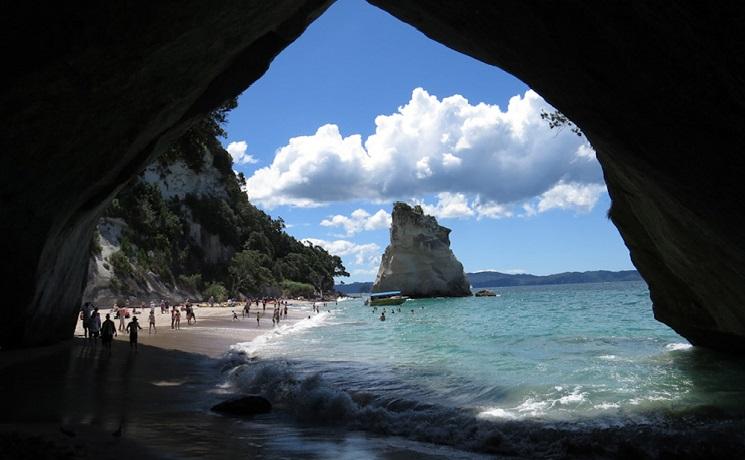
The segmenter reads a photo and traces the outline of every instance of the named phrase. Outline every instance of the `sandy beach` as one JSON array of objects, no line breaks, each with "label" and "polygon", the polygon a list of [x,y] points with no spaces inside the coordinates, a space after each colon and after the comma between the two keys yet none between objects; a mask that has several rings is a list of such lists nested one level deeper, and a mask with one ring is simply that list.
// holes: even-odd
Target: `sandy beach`
[{"label": "sandy beach", "polygon": [[[252,304],[248,315],[244,316],[242,312],[243,304],[236,304],[232,307],[222,304],[211,307],[207,304],[197,304],[194,308],[196,319],[191,325],[187,322],[185,312],[181,313],[180,329],[171,329],[171,312],[161,313],[159,306],[155,309],[156,331],[150,333],[148,321],[149,308],[142,310],[138,308],[136,316],[142,329],[139,333],[139,344],[157,347],[168,350],[177,350],[204,355],[213,358],[217,358],[223,355],[230,345],[241,342],[249,342],[264,334],[271,333],[277,329],[272,323],[273,304],[267,304],[264,310],[261,305]],[[308,318],[311,313],[313,302],[305,301],[289,300],[287,317],[282,319],[278,327],[286,327]],[[107,307],[99,310],[102,322],[109,313],[118,329],[120,320],[114,320],[113,311]],[[120,331],[114,340],[129,343],[129,335]],[[78,321],[75,333],[75,337],[83,337],[82,322]],[[257,310],[261,316],[258,325],[256,319]],[[233,310],[239,319],[233,320]],[[125,319],[125,324],[129,323],[130,319]],[[319,306],[324,304],[319,302]]]},{"label": "sandy beach", "polygon": [[[238,320],[233,320],[232,307],[196,307],[197,324],[188,325],[183,319],[179,330],[170,329],[170,313],[162,315],[156,307],[156,333],[148,333],[147,312],[136,314],[142,327],[138,353],[130,352],[127,333],[121,333],[115,338],[110,356],[98,342],[94,347],[82,338],[83,331],[79,321],[74,339],[54,346],[0,353],[0,399],[5,410],[0,412],[0,458],[150,458],[229,457],[232,452],[247,453],[246,449],[260,449],[261,429],[254,429],[250,443],[243,437],[235,438],[235,425],[248,422],[215,415],[209,410],[212,405],[229,397],[221,384],[221,358],[232,344],[251,341],[266,334],[278,333],[281,328],[289,328],[313,315],[310,302],[290,301],[287,319],[282,320],[279,327],[271,327],[272,305],[268,304],[258,326],[256,320],[256,306],[252,305],[250,318],[243,318],[237,305]],[[102,318],[110,311],[103,309]]]}]

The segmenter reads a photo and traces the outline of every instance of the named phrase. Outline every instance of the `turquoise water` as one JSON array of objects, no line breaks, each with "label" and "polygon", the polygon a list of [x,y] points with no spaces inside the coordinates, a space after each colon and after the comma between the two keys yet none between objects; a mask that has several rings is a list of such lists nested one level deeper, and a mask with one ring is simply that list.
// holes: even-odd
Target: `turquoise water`
[{"label": "turquoise water", "polygon": [[341,425],[354,429],[476,450],[487,450],[499,430],[525,424],[598,427],[659,424],[707,413],[742,415],[745,404],[745,370],[741,362],[693,348],[672,330],[653,319],[647,287],[641,282],[556,286],[497,288],[498,297],[410,300],[392,312],[388,306],[385,323],[378,320],[382,307],[375,312],[358,299],[329,304],[326,312],[256,342],[236,345],[228,358],[232,368],[228,378],[238,391],[263,393],[295,421]]}]

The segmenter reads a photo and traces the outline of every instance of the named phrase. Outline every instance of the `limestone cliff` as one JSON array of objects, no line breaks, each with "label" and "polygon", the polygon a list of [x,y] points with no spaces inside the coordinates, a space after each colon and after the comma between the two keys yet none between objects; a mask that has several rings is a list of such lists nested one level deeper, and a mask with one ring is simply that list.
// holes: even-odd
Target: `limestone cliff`
[{"label": "limestone cliff", "polygon": [[[217,167],[216,155],[226,155],[205,147],[196,166],[179,157],[153,161],[122,194],[131,194],[143,189],[159,194],[158,201],[169,204],[167,211],[171,218],[178,219],[178,225],[184,229],[179,233],[178,250],[187,257],[198,253],[198,259],[191,261],[190,276],[184,276],[185,263],[158,256],[152,247],[137,247],[136,235],[143,216],[131,209],[120,209],[139,205],[142,200],[138,197],[124,204],[117,201],[99,221],[89,262],[88,279],[82,300],[105,306],[122,299],[137,301],[167,299],[171,301],[200,298],[201,272],[213,273],[216,265],[226,265],[237,249],[221,239],[220,235],[206,230],[202,217],[191,210],[189,202],[194,199],[216,199],[222,201],[228,199],[228,182],[233,172],[229,167],[224,171]],[[152,204],[146,203],[146,208],[158,213]],[[137,257],[141,251],[145,252],[144,256]],[[157,235],[147,235],[148,239]],[[212,145],[217,150],[220,146]]]},{"label": "limestone cliff", "polygon": [[393,209],[389,245],[386,249],[372,291],[377,292],[393,290],[400,290],[403,295],[414,297],[447,297],[470,296],[471,292],[462,265],[457,259],[450,248],[449,229],[439,225],[434,217],[425,215],[420,206],[411,207],[404,203],[396,202]]}]

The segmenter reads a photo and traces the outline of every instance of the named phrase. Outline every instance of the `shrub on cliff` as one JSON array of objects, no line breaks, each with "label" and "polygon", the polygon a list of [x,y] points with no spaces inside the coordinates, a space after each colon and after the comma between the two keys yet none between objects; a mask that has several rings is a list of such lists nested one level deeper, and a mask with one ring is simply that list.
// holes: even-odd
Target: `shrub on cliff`
[{"label": "shrub on cliff", "polygon": [[316,292],[314,286],[310,284],[306,283],[302,283],[294,281],[288,280],[284,280],[280,285],[282,292],[282,297],[289,297],[294,298],[302,296],[306,298],[310,298],[314,297]]},{"label": "shrub on cliff", "polygon": [[112,268],[113,274],[120,278],[123,278],[131,276],[133,272],[133,270],[128,258],[123,252],[120,250],[112,253],[109,257],[109,262]]},{"label": "shrub on cliff", "polygon": [[203,291],[204,299],[214,298],[215,301],[220,303],[225,301],[227,298],[228,292],[226,288],[222,284],[218,282],[213,282]]},{"label": "shrub on cliff", "polygon": [[178,276],[179,284],[184,288],[194,291],[200,291],[203,285],[202,278],[202,274],[198,274],[186,275],[182,274]]}]

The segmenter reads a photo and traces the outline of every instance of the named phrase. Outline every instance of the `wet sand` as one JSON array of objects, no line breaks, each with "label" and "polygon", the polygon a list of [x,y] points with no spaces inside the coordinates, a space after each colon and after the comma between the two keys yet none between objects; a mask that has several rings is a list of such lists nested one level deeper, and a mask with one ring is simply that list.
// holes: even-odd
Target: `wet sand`
[{"label": "wet sand", "polygon": [[[159,307],[155,309],[156,330],[151,334],[148,322],[149,308],[143,311],[138,308],[136,316],[142,329],[139,333],[139,343],[169,350],[179,350],[215,358],[222,356],[230,345],[240,342],[247,342],[273,330],[272,320],[273,304],[268,304],[265,311],[261,306],[252,305],[248,316],[244,317],[241,312],[243,303],[232,308],[225,306],[195,306],[195,314],[197,321],[189,325],[184,311],[181,315],[180,330],[171,329],[171,312],[161,314]],[[293,324],[308,317],[312,302],[290,301],[287,318],[280,321],[281,326]],[[118,329],[120,320],[114,320],[113,312],[108,309],[100,309],[102,322],[108,312]],[[119,332],[114,340],[128,343],[129,337],[126,332]],[[75,333],[76,337],[83,337],[82,322],[78,321]],[[257,310],[261,316],[258,325],[256,319]],[[238,320],[233,319],[233,311],[237,314]],[[130,319],[125,319],[125,324],[129,323]]]},{"label": "wet sand", "polygon": [[[229,457],[236,452],[249,456],[261,446],[236,434],[235,425],[247,422],[215,415],[209,410],[212,405],[229,397],[221,386],[221,357],[231,344],[250,341],[273,330],[271,320],[272,308],[269,304],[258,328],[253,305],[253,319],[233,319],[231,309],[226,307],[201,307],[196,310],[197,324],[189,326],[184,319],[180,330],[170,329],[170,314],[162,314],[156,309],[156,333],[148,334],[147,313],[137,315],[142,327],[139,349],[136,353],[130,350],[127,333],[120,333],[114,341],[110,356],[100,343],[94,346],[82,338],[82,328],[79,323],[75,339],[54,346],[0,353],[0,429],[0,458],[140,458]],[[307,318],[311,305],[295,303],[289,306],[288,319],[281,322],[283,326]]]},{"label": "wet sand", "polygon": [[[298,424],[280,410],[250,418],[225,417],[211,412],[210,408],[217,403],[235,396],[232,389],[224,386],[223,371],[228,363],[221,359],[231,344],[249,341],[280,330],[272,328],[270,306],[257,328],[254,304],[252,319],[233,320],[231,308],[197,308],[197,324],[189,326],[183,320],[181,330],[170,329],[170,314],[156,313],[157,334],[147,334],[147,313],[137,315],[142,323],[139,352],[130,351],[127,334],[121,334],[114,340],[111,356],[99,343],[94,347],[78,335],[72,340],[54,346],[27,350],[5,351],[0,354],[0,454],[0,459],[53,459],[250,458],[372,458],[390,460],[417,458],[443,459],[475,456],[443,447],[421,444],[403,439],[313,424]],[[281,326],[295,324],[313,315],[310,303],[295,303],[289,306],[288,320],[282,320]],[[77,334],[83,334],[79,324]]]}]

